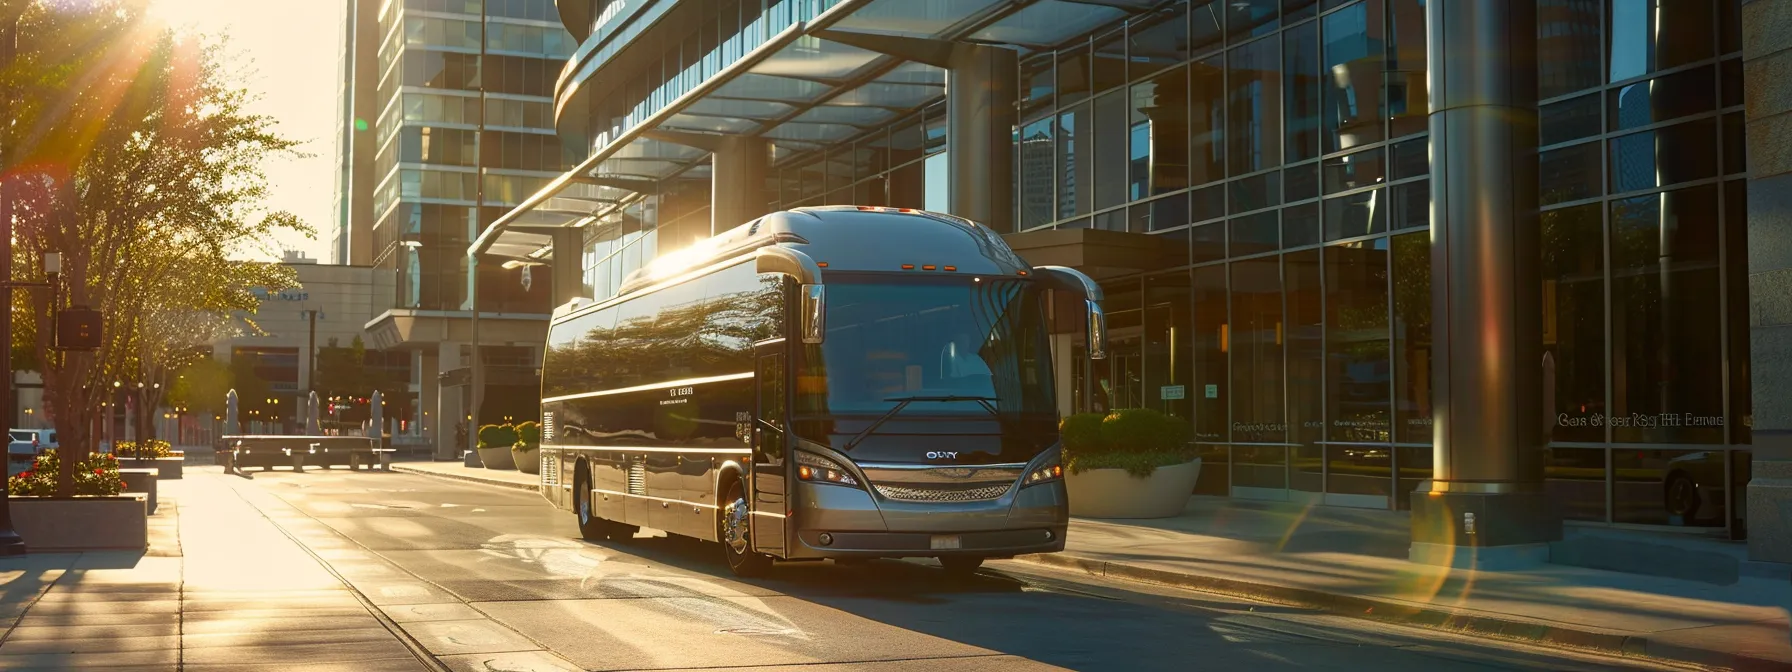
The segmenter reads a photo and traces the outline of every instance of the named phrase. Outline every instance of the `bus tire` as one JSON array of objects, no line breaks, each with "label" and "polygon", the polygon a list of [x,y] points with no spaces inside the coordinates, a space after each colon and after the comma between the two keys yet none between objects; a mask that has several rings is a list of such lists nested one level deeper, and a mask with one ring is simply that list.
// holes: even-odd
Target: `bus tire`
[{"label": "bus tire", "polygon": [[596,515],[592,501],[591,480],[587,464],[581,460],[576,469],[574,479],[574,511],[582,538],[591,541],[601,541],[608,538],[610,531],[608,522]]},{"label": "bus tire", "polygon": [[750,534],[750,522],[743,482],[739,475],[731,475],[724,480],[721,490],[723,497],[719,500],[716,535],[721,544],[728,567],[734,575],[745,578],[763,576],[772,566],[772,558],[753,549]]}]

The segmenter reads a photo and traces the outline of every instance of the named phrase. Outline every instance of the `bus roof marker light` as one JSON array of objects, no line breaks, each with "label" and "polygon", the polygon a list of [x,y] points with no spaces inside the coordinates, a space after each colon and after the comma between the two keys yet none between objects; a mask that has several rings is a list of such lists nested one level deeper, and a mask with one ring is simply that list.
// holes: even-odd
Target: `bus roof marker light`
[{"label": "bus roof marker light", "polygon": [[937,266],[929,264],[930,265],[923,265],[922,270],[928,271],[932,271],[937,270]]},{"label": "bus roof marker light", "polygon": [[912,264],[902,264],[901,267],[902,270],[912,270],[916,267]]},{"label": "bus roof marker light", "polygon": [[957,270],[955,266],[945,266],[943,270],[949,272],[954,272]]}]

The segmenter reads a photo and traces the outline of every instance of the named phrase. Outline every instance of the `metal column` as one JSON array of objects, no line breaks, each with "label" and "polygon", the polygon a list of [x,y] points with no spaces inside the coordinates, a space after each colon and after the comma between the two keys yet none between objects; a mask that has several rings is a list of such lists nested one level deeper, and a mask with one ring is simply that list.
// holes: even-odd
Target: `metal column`
[{"label": "metal column", "polygon": [[947,80],[948,200],[951,213],[986,225],[1000,233],[1013,233],[1013,129],[1016,125],[1017,52],[1011,49],[979,45],[956,44],[948,57]]},{"label": "metal column", "polygon": [[712,222],[710,234],[714,235],[767,214],[768,198],[766,193],[771,147],[763,137],[730,135],[714,137],[712,148]]},{"label": "metal column", "polygon": [[562,306],[575,299],[586,296],[584,284],[582,264],[582,246],[584,230],[580,228],[567,228],[560,231],[554,231],[552,238],[553,252],[551,270],[552,302],[555,307]]},{"label": "metal column", "polygon": [[1410,559],[1420,562],[1489,569],[1526,566],[1548,559],[1548,542],[1560,539],[1561,525],[1541,487],[1546,410],[1541,405],[1544,362],[1540,345],[1540,306],[1536,77],[1536,0],[1465,0],[1428,3],[1432,210],[1432,289],[1434,360],[1434,475],[1414,492]]}]

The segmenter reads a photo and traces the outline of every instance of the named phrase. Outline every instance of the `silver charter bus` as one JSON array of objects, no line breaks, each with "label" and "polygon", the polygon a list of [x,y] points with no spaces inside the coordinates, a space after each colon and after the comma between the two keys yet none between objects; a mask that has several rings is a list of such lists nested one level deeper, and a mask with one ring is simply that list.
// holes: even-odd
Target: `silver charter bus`
[{"label": "silver charter bus", "polygon": [[642,526],[720,543],[731,571],[745,576],[765,571],[773,561],[935,556],[950,572],[972,572],[987,558],[1063,550],[1067,519],[1047,323],[1049,296],[1076,307],[1075,321],[1099,357],[1106,334],[1099,287],[1087,276],[1065,267],[1028,267],[994,231],[961,218],[907,209],[837,206],[777,212],[657,260],[626,278],[616,297],[603,302],[575,301],[555,311],[543,368],[541,492],[558,506],[575,512],[584,538],[627,540]]}]

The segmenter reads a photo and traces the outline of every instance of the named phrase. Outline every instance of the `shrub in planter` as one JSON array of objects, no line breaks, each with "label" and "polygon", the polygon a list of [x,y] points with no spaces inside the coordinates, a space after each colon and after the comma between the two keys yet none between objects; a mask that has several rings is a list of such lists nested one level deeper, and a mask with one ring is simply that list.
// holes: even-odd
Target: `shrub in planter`
[{"label": "shrub in planter", "polygon": [[1068,469],[1074,474],[1093,469],[1117,468],[1141,478],[1150,476],[1160,467],[1187,463],[1198,455],[1187,444],[1191,429],[1185,420],[1149,409],[1119,409],[1104,415],[1089,413],[1075,415],[1062,419],[1060,429]]},{"label": "shrub in planter", "polygon": [[[120,494],[124,487],[116,457],[109,454],[93,454],[76,466],[75,478],[75,496],[114,496]],[[56,480],[61,465],[55,449],[48,449],[37,455],[31,469],[12,477],[8,482],[9,495],[25,497],[50,497],[56,494]]]},{"label": "shrub in planter", "polygon": [[516,425],[517,441],[512,447],[514,463],[519,471],[528,474],[539,474],[539,465],[538,452],[540,440],[540,424],[530,421]]},{"label": "shrub in planter", "polygon": [[134,458],[138,457],[159,458],[171,457],[175,456],[172,446],[169,442],[158,439],[152,439],[144,443],[142,456],[138,454],[139,450],[138,442],[128,441],[119,442],[114,445],[112,454],[121,458]]},{"label": "shrub in planter", "polygon": [[1097,518],[1152,518],[1176,515],[1184,509],[1200,472],[1199,454],[1187,445],[1191,430],[1184,420],[1147,409],[1120,409],[1104,415],[1086,414],[1065,418],[1060,427],[1067,469],[1065,482],[1072,515]]},{"label": "shrub in planter", "polygon": [[478,430],[478,454],[485,468],[494,469],[515,469],[515,462],[511,452],[518,439],[515,427],[506,423],[505,425],[485,425]]},{"label": "shrub in planter", "polygon": [[507,424],[503,425],[483,425],[478,432],[478,444],[479,448],[509,447],[515,444],[517,440],[517,433],[514,426]]}]

